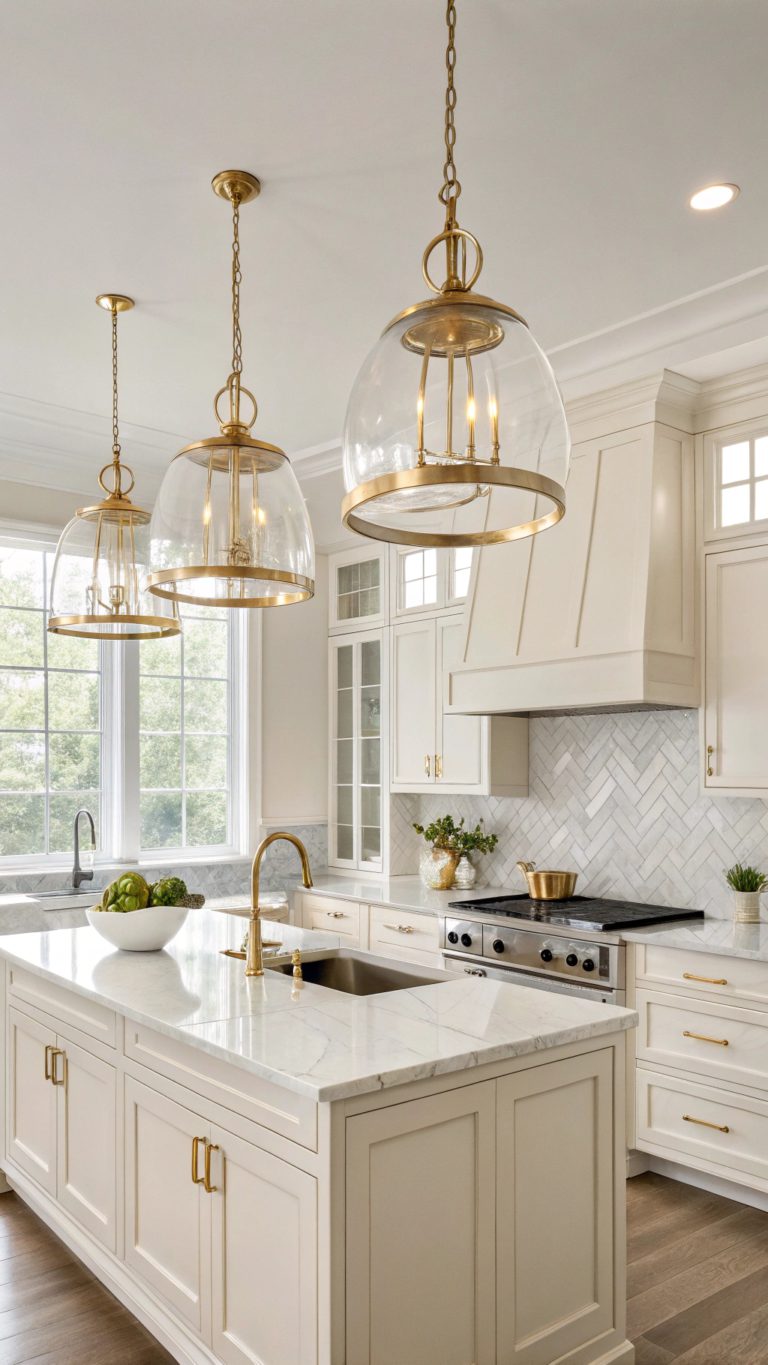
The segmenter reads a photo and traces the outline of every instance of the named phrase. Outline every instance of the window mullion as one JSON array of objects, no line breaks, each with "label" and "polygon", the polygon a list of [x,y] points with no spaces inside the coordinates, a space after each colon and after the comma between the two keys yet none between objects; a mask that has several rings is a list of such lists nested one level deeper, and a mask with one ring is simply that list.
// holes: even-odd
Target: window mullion
[{"label": "window mullion", "polygon": [[113,811],[115,838],[114,845],[115,855],[119,860],[138,861],[140,848],[140,741],[139,737],[140,709],[139,677],[140,673],[140,645],[136,642],[122,642],[113,646],[115,676],[111,690],[115,744],[109,747],[116,758],[116,771],[113,775]]}]

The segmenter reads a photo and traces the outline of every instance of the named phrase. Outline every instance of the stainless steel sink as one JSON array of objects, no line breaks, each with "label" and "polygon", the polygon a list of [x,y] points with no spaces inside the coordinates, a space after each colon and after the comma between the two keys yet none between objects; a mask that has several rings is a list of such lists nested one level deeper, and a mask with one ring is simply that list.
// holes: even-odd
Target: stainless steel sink
[{"label": "stainless steel sink", "polygon": [[[301,959],[303,980],[333,990],[360,996],[371,995],[436,983],[451,979],[450,974],[438,969],[426,969],[406,963],[393,963],[388,959],[344,949],[339,949]],[[264,963],[269,969],[290,976],[293,972],[293,964],[282,960],[277,963]]]}]

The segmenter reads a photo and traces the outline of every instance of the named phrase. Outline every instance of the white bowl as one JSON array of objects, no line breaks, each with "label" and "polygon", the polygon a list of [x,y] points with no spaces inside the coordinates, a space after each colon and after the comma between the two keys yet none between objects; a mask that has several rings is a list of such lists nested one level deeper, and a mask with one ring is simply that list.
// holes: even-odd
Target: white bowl
[{"label": "white bowl", "polygon": [[109,943],[121,950],[146,952],[161,950],[174,938],[184,923],[189,912],[189,907],[152,906],[129,912],[104,911],[97,908],[88,908],[85,912],[89,924]]}]

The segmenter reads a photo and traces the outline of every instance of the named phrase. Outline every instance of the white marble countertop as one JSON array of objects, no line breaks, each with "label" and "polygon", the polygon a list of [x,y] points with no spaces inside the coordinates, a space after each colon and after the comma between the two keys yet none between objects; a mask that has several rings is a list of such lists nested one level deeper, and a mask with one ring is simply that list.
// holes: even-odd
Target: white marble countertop
[{"label": "white marble countertop", "polygon": [[[353,877],[324,872],[314,877],[314,886],[308,889],[297,882],[296,890],[308,895],[314,894],[382,905],[392,908],[430,914],[444,912],[451,902],[510,894],[510,888],[486,886],[463,892],[457,888],[439,893],[425,888],[418,876],[405,876],[368,881],[361,877]],[[518,889],[521,893],[526,890],[522,881]]]},{"label": "white marble countertop", "polygon": [[[90,927],[0,936],[0,956],[148,1025],[318,1101],[328,1101],[633,1028],[638,1018],[632,1011],[485,979],[463,977],[377,996],[355,997],[305,982],[298,989],[291,977],[269,971],[259,978],[245,978],[242,961],[221,956],[220,948],[239,946],[243,931],[241,918],[204,910],[192,911],[180,934],[162,953],[117,953]],[[270,923],[267,936],[281,939],[287,952],[299,945],[303,952],[337,946],[339,937]]]},{"label": "white marble countertop", "polygon": [[703,920],[674,923],[625,931],[621,936],[626,942],[649,943],[692,951],[708,952],[768,962],[768,922],[753,924],[737,924],[730,920],[707,917]]}]

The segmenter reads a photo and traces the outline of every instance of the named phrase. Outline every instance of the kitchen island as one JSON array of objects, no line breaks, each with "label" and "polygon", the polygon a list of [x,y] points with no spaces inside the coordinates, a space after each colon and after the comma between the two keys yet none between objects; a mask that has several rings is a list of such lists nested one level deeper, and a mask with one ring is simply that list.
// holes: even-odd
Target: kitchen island
[{"label": "kitchen island", "polygon": [[[268,968],[263,977],[245,979],[242,961],[221,954],[243,938],[240,918],[196,910],[169,949],[157,954],[117,954],[89,928],[2,937],[6,1072],[2,1167],[16,1190],[183,1363],[190,1365],[493,1365],[632,1361],[624,1325],[624,1032],[636,1022],[631,1012],[486,980],[437,979],[376,995],[353,995]],[[341,952],[334,936],[270,923],[267,934],[309,964]]]}]

